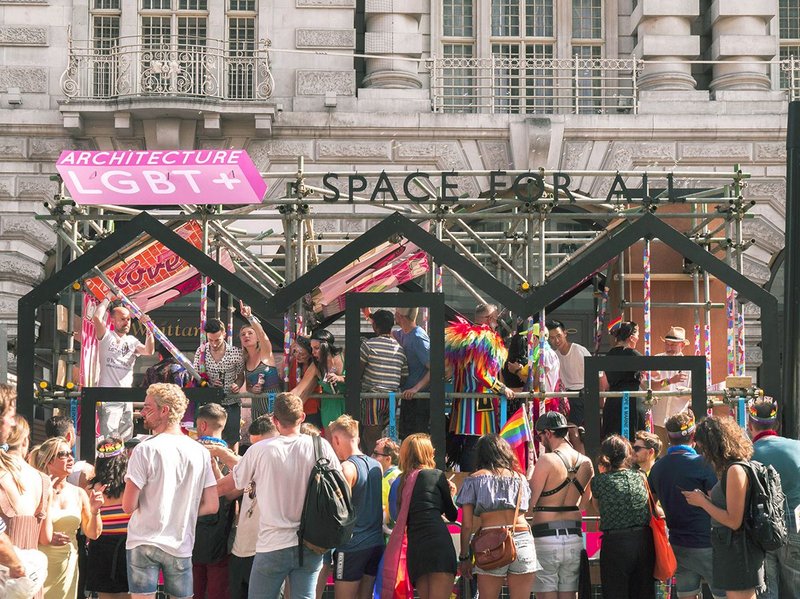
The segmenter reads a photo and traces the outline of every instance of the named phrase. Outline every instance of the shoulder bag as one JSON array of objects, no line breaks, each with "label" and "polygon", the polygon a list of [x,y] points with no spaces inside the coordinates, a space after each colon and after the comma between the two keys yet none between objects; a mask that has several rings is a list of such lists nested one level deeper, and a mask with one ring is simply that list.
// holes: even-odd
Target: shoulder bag
[{"label": "shoulder bag", "polygon": [[517,553],[513,535],[519,511],[522,492],[522,479],[520,482],[513,520],[508,526],[481,528],[476,532],[471,541],[471,546],[476,566],[484,570],[489,570],[506,566],[510,564],[516,560]]},{"label": "shoulder bag", "polygon": [[646,477],[643,475],[645,487],[647,491],[650,514],[650,518],[649,525],[652,531],[655,550],[655,560],[653,576],[658,580],[664,581],[669,580],[673,577],[677,568],[677,562],[672,548],[669,542],[666,529],[665,519],[659,516],[657,510],[656,503],[651,491]]}]

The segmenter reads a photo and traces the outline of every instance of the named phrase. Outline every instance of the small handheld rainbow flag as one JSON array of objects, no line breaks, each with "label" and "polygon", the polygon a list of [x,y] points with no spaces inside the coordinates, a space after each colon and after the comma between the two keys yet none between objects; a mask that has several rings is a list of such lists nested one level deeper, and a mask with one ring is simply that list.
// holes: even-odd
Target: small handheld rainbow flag
[{"label": "small handheld rainbow flag", "polygon": [[533,438],[532,432],[524,406],[521,406],[508,420],[499,435],[506,440],[512,448],[516,447],[526,442],[531,442]]},{"label": "small handheld rainbow flag", "polygon": [[608,332],[612,334],[616,327],[620,325],[622,321],[622,316],[620,316],[608,323]]}]

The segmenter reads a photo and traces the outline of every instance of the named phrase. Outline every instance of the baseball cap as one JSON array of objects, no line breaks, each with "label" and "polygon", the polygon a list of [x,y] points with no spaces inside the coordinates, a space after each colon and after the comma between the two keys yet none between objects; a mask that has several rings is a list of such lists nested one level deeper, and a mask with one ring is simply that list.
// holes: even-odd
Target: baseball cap
[{"label": "baseball cap", "polygon": [[540,433],[546,430],[559,430],[569,428],[577,428],[575,424],[568,423],[564,415],[555,411],[549,411],[538,418],[535,424],[535,428],[536,432]]}]

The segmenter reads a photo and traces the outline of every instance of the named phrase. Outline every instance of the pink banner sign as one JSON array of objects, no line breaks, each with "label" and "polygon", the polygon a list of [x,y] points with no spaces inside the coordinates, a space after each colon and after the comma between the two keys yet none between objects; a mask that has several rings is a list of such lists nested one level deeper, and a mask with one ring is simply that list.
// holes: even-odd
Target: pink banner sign
[{"label": "pink banner sign", "polygon": [[245,150],[212,150],[127,151],[63,151],[56,166],[73,200],[79,204],[153,205],[201,204],[253,204],[262,202],[267,186]]}]

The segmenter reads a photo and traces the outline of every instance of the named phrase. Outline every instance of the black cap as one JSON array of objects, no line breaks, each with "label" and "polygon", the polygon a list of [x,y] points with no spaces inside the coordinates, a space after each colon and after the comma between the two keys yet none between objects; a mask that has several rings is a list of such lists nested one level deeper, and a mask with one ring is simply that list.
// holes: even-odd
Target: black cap
[{"label": "black cap", "polygon": [[576,428],[576,425],[568,423],[564,415],[555,411],[549,411],[538,418],[535,424],[535,428],[536,432],[540,433],[546,430],[560,430],[568,428]]}]

